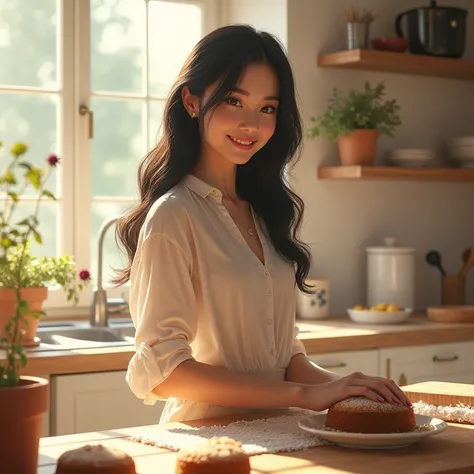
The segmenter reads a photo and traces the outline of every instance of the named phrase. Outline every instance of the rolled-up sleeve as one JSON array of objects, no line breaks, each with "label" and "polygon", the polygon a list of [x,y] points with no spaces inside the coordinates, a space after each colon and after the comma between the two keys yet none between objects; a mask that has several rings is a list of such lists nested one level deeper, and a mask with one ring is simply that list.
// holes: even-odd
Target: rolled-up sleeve
[{"label": "rolled-up sleeve", "polygon": [[307,355],[307,353],[304,345],[301,340],[296,337],[299,333],[299,329],[297,325],[295,325],[294,328],[294,334],[292,346],[291,357],[292,357],[300,353]]},{"label": "rolled-up sleeve", "polygon": [[126,379],[133,393],[147,404],[152,405],[158,400],[166,399],[155,394],[152,390],[165,380],[179,364],[193,357],[190,345],[196,335],[197,323],[195,295],[192,283],[192,259],[178,244],[164,234],[152,234],[147,237],[139,247],[131,272],[130,310],[136,329],[135,346],[136,352],[129,363]]}]

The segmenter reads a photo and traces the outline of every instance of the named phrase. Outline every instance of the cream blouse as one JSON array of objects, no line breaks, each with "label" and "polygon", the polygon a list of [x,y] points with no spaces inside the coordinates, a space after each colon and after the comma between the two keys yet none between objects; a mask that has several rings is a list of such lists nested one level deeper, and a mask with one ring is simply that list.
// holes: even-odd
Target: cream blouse
[{"label": "cream blouse", "polygon": [[[298,331],[295,325],[295,283],[294,266],[281,258],[274,250],[270,240],[266,237],[263,222],[254,216],[264,255],[265,266],[252,251],[222,203],[222,192],[189,174],[184,180],[154,203],[147,216],[140,233],[138,245],[131,271],[130,311],[136,330],[135,353],[129,364],[126,379],[133,393],[150,405],[164,399],[151,392],[183,361],[191,359],[211,365],[224,367],[231,371],[284,380],[286,368],[294,354],[305,353],[304,345],[296,338]],[[190,420],[221,415],[243,410],[202,404],[170,397],[161,416],[161,422]]]}]

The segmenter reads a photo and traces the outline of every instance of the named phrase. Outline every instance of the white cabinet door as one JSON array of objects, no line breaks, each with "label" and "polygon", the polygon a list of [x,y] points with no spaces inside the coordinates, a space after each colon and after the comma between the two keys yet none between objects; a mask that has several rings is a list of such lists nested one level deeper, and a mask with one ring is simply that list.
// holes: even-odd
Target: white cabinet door
[{"label": "white cabinet door", "polygon": [[401,386],[426,381],[442,381],[474,384],[474,342],[460,342],[443,344],[385,349],[380,349],[380,365],[384,376],[392,379]]},{"label": "white cabinet door", "polygon": [[308,358],[319,366],[325,369],[336,373],[345,375],[354,372],[361,372],[368,375],[378,376],[380,372],[379,367],[379,357],[378,350],[363,350],[361,351],[353,351],[322,354],[308,354]]},{"label": "white cabinet door", "polygon": [[[51,388],[49,385],[48,389],[49,391],[48,408],[45,414],[44,414],[42,431],[41,435],[42,437],[46,437],[50,436],[50,404],[51,406],[50,398]],[[39,378],[45,379],[49,381],[50,383],[50,376],[39,376]]]},{"label": "white cabinet door", "polygon": [[126,371],[113,371],[109,372],[71,375],[53,376],[51,380],[51,435],[59,435],[115,429],[133,426],[157,424],[164,406],[164,402],[158,402],[153,406],[146,405],[132,393],[125,379]]}]

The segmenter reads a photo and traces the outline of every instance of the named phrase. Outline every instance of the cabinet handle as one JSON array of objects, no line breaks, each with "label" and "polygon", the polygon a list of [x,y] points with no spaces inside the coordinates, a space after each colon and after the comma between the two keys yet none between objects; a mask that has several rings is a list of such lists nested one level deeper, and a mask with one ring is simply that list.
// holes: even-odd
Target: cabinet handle
[{"label": "cabinet handle", "polygon": [[342,368],[347,366],[347,364],[343,362],[341,362],[337,364],[322,365],[318,365],[322,368],[327,370],[332,369],[338,368]]},{"label": "cabinet handle", "polygon": [[433,362],[448,362],[455,361],[459,359],[459,357],[460,356],[456,355],[449,357],[439,357],[436,355],[432,357]]},{"label": "cabinet handle", "polygon": [[407,385],[407,379],[405,374],[403,373],[402,373],[399,378],[398,385],[401,386]]},{"label": "cabinet handle", "polygon": [[392,359],[388,358],[386,360],[386,375],[385,375],[387,379],[390,379],[391,377],[391,360]]}]

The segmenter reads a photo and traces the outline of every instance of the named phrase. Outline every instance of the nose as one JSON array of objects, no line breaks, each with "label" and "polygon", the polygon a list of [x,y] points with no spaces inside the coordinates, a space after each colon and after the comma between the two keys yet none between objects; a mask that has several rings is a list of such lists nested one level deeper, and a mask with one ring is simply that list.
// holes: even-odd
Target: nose
[{"label": "nose", "polygon": [[258,130],[259,128],[259,114],[258,112],[250,111],[246,111],[243,116],[242,119],[240,126],[241,129],[247,131],[251,131]]}]

